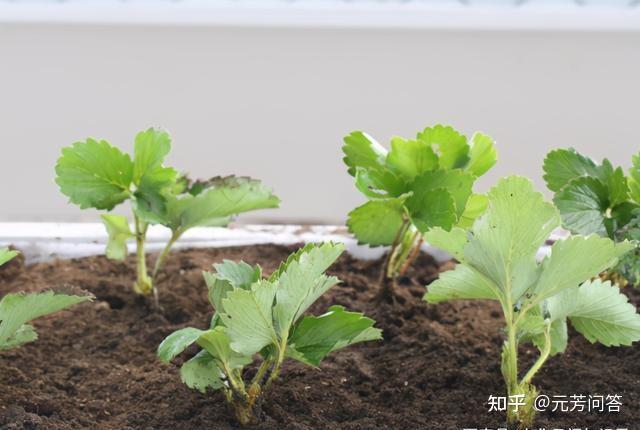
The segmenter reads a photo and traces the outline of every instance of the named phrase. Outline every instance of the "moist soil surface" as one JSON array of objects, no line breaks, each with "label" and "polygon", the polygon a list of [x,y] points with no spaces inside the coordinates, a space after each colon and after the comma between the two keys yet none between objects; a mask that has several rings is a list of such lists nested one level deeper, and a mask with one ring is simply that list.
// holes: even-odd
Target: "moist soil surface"
[{"label": "moist soil surface", "polygon": [[[170,332],[188,326],[207,328],[212,313],[201,272],[224,258],[262,264],[265,273],[270,273],[295,247],[267,245],[220,249],[196,249],[174,252],[158,284],[163,311],[154,311],[149,300],[133,294],[134,261],[117,262],[95,257],[24,266],[19,259],[0,269],[0,294],[24,290],[82,288],[96,296],[96,300],[35,321],[40,337],[38,341],[0,354],[0,429],[236,429],[221,392],[200,393],[187,388],[180,381],[179,364],[197,351],[190,349],[170,365],[161,363],[154,354],[158,345]],[[431,306],[421,300],[425,286],[453,264],[448,262],[441,267],[429,256],[422,254],[400,283],[401,291],[395,304],[376,304],[373,299],[381,261],[360,261],[346,254],[328,271],[343,280],[310,309],[318,315],[333,303],[372,316],[384,331],[384,341],[361,344],[333,353],[316,370],[291,361],[286,362],[280,379],[273,386],[265,403],[260,429],[415,429],[454,430],[504,427],[504,415],[496,412],[488,413],[488,396],[504,394],[499,362],[502,342],[500,310],[495,303],[462,301]],[[640,346],[613,349],[591,344],[573,332],[566,354],[552,358],[534,380],[540,391],[548,395],[621,395],[623,404],[619,413],[540,413],[535,428],[558,429],[640,428]],[[531,364],[537,355],[533,348],[521,349],[522,366]],[[640,293],[625,289],[634,304],[640,303]]]}]

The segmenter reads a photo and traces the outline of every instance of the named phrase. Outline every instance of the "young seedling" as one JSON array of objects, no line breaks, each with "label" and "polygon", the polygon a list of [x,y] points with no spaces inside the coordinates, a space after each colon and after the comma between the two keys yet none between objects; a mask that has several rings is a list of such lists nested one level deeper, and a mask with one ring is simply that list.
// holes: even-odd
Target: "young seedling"
[{"label": "young seedling", "polygon": [[344,138],[344,160],[350,175],[354,176],[356,187],[370,200],[349,213],[347,224],[350,232],[354,234],[358,242],[372,246],[391,246],[381,273],[380,299],[392,300],[397,277],[404,274],[418,253],[423,241],[423,235],[433,227],[440,227],[449,231],[453,226],[467,227],[486,209],[486,196],[472,193],[472,188],[476,179],[488,171],[496,163],[496,153],[493,141],[489,136],[476,132],[470,140],[449,126],[436,125],[417,134],[417,138],[413,141],[394,136],[391,141],[391,149],[387,151],[371,137],[360,131],[354,132]]},{"label": "young seedling", "polygon": [[[373,327],[374,321],[356,312],[349,312],[340,306],[333,306],[322,316],[303,316],[309,307],[330,288],[340,282],[337,278],[324,275],[325,271],[343,251],[344,247],[340,244],[325,243],[320,245],[308,245],[291,255],[270,277],[263,279],[260,266],[253,267],[243,262],[237,263],[227,260],[214,266],[215,272],[204,272],[209,291],[209,299],[215,310],[209,329],[185,328],[177,331],[167,337],[158,348],[158,357],[165,362],[169,362],[193,343],[203,349],[181,366],[182,381],[188,386],[204,393],[207,388],[222,390],[240,425],[256,424],[260,416],[263,399],[270,385],[280,374],[282,363],[289,358],[315,367],[331,352],[359,342],[381,339],[381,331]],[[249,380],[245,367],[254,361],[258,356],[261,362]]]},{"label": "young seedling", "polygon": [[554,202],[560,211],[563,227],[574,233],[585,234],[595,234],[612,239],[617,242],[630,239],[636,246],[635,250],[626,254],[617,265],[604,275],[603,279],[610,279],[622,286],[629,284],[636,286],[640,284],[640,215],[640,154],[632,157],[633,166],[626,177],[621,167],[614,168],[607,158],[599,164],[571,149],[557,149],[548,153],[544,161],[544,178],[549,189],[555,193]]},{"label": "young seedling", "polygon": [[[127,254],[127,241],[135,238],[137,253],[137,279],[134,285],[134,291],[141,294],[155,293],[157,303],[156,277],[163,267],[172,246],[188,229],[199,226],[227,226],[233,215],[257,209],[278,207],[280,201],[271,191],[256,180],[244,177],[216,177],[207,181],[191,182],[172,168],[162,165],[171,147],[171,138],[165,131],[149,129],[138,134],[135,139],[133,158],[103,140],[98,141],[90,138],[62,149],[62,154],[56,165],[57,182],[63,194],[82,209],[92,208],[109,211],[127,200],[131,202],[134,223],[132,232],[125,216],[107,214],[101,215],[109,236],[106,253],[111,259],[124,259]],[[156,262],[151,277],[146,269],[145,244],[148,225],[161,224],[171,230],[171,236]]]},{"label": "young seedling", "polygon": [[[11,349],[36,340],[38,335],[33,326],[27,323],[32,320],[42,316],[56,312],[78,303],[92,299],[92,296],[79,296],[58,294],[48,291],[47,292],[27,294],[22,293],[10,294],[5,295],[0,301],[0,350]],[[0,266],[16,256],[17,252],[6,249],[0,249]]]},{"label": "young seedling", "polygon": [[[567,318],[574,328],[591,342],[599,342],[607,346],[629,345],[640,338],[640,316],[619,289],[599,279],[590,281],[603,270],[615,264],[618,258],[634,246],[626,242],[615,243],[609,239],[596,236],[575,236],[553,243],[550,255],[537,263],[536,254],[553,229],[560,225],[560,217],[556,208],[543,200],[543,196],[534,191],[530,180],[521,177],[513,176],[502,180],[489,193],[489,206],[485,213],[475,221],[469,232],[456,227],[449,232],[438,228],[427,234],[427,240],[432,244],[448,251],[460,262],[453,270],[442,273],[438,280],[429,285],[425,299],[430,303],[461,299],[480,299],[495,300],[500,303],[506,324],[506,338],[502,351],[502,372],[509,396],[523,396],[525,406],[509,408],[507,416],[509,428],[514,428],[520,422],[520,429],[531,428],[535,411],[532,403],[538,392],[531,381],[549,357],[564,351],[568,342]],[[522,375],[519,371],[518,358],[518,345],[531,341],[541,353],[530,369]]]}]

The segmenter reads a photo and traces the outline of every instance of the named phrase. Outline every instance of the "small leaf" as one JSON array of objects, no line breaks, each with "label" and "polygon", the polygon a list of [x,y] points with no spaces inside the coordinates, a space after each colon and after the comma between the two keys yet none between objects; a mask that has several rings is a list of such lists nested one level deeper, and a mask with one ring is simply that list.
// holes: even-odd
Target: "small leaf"
[{"label": "small leaf", "polygon": [[413,194],[407,201],[407,206],[409,206],[411,200],[421,200],[425,194],[433,190],[442,189],[451,195],[454,201],[455,211],[454,210],[455,222],[463,214],[466,205],[472,193],[472,188],[475,178],[472,174],[459,169],[451,170],[439,170],[425,173],[416,178],[409,188]]},{"label": "small leaf", "polygon": [[469,152],[469,147],[466,137],[458,132],[450,126],[437,125],[431,128],[427,127],[420,133],[418,133],[418,139],[430,145],[436,152],[439,156],[439,165],[440,169],[449,169],[462,168],[470,161]]},{"label": "small leaf", "polygon": [[632,156],[632,160],[633,166],[629,170],[628,184],[630,192],[630,196],[636,203],[640,204],[640,154]]},{"label": "small leaf", "polygon": [[464,248],[469,241],[468,232],[461,228],[455,227],[449,231],[447,231],[439,227],[436,227],[425,233],[425,239],[430,245],[448,252],[450,254],[458,261],[464,261]]},{"label": "small leaf", "polygon": [[135,136],[134,153],[134,160],[133,181],[138,185],[145,174],[162,166],[164,159],[170,151],[171,147],[171,139],[168,133],[164,131],[151,128],[147,130],[139,133]]},{"label": "small leaf", "polygon": [[21,293],[5,295],[0,302],[0,349],[18,332],[25,323],[42,316],[54,313],[78,303],[92,299],[92,296],[78,296],[62,294],[55,294],[51,291],[46,292],[26,294]]},{"label": "small leaf", "polygon": [[103,214],[101,217],[108,233],[108,240],[106,250],[106,254],[108,258],[118,260],[124,260],[128,254],[127,245],[127,241],[135,236],[131,231],[126,217],[119,215],[111,215]]},{"label": "small leaf", "polygon": [[425,233],[430,229],[434,227],[441,227],[446,230],[450,230],[456,221],[456,213],[455,203],[450,193],[444,189],[436,189],[425,191],[416,196],[411,196],[407,201],[406,205],[411,217],[413,223],[420,232]]},{"label": "small leaf", "polygon": [[485,212],[488,206],[489,202],[488,198],[484,195],[476,194],[471,194],[465,205],[464,211],[458,220],[457,227],[468,229],[472,226],[475,220]]},{"label": "small leaf", "polygon": [[10,250],[7,248],[0,248],[0,266],[1,266],[11,260],[16,256],[20,253],[19,252],[14,250]]},{"label": "small leaf", "polygon": [[574,328],[588,339],[591,343],[598,342],[608,346],[630,345],[634,342],[640,340],[640,315],[637,314],[635,306],[629,303],[627,297],[616,287],[607,282],[596,280],[584,284],[578,288],[573,307],[569,313],[569,317]]},{"label": "small leaf", "polygon": [[71,146],[62,149],[62,154],[57,163],[56,168],[57,177],[56,182],[60,187],[62,193],[69,197],[71,202],[79,205],[81,209],[92,208],[110,210],[128,198],[129,190],[133,177],[133,164],[128,154],[123,153],[117,148],[102,140],[87,139],[86,142],[76,142]]},{"label": "small leaf", "polygon": [[212,356],[203,350],[182,365],[180,372],[182,382],[186,384],[189,388],[197,390],[204,394],[207,388],[216,389],[222,388],[224,384],[221,378],[222,373]]},{"label": "small leaf", "polygon": [[605,213],[609,207],[607,189],[605,185],[599,180],[591,177],[582,177],[573,180],[561,191],[555,195],[554,200],[562,216],[562,226],[574,233],[586,235],[594,233],[602,236],[606,236],[605,222]]},{"label": "small leaf", "polygon": [[0,350],[6,350],[14,348],[26,343],[32,342],[37,340],[38,336],[33,326],[27,324],[23,324],[4,344],[0,344]]},{"label": "small leaf", "polygon": [[439,303],[444,301],[464,299],[482,299],[499,300],[500,297],[496,287],[491,280],[470,266],[459,264],[454,269],[440,273],[439,278],[428,286],[428,291],[423,298],[430,303]]},{"label": "small leaf", "polygon": [[222,263],[217,263],[213,265],[216,271],[216,277],[229,281],[234,288],[248,289],[256,282],[262,278],[262,270],[260,266],[252,266],[243,261],[237,262],[225,259]]},{"label": "small leaf", "polygon": [[232,350],[230,345],[231,341],[229,337],[226,333],[225,328],[219,326],[215,328],[204,332],[197,340],[198,345],[207,351],[212,356],[224,363],[226,369],[239,369],[252,362],[251,357],[240,354]]},{"label": "small leaf", "polygon": [[552,191],[557,192],[561,190],[573,180],[582,177],[589,177],[598,178],[600,175],[599,167],[590,159],[578,153],[572,148],[568,149],[557,149],[548,153],[544,161],[543,168],[545,173],[543,177],[547,184],[547,187]]},{"label": "small leaf", "polygon": [[475,133],[471,139],[470,158],[468,163],[465,167],[465,169],[477,177],[481,176],[493,167],[496,163],[497,159],[497,155],[493,140],[490,136],[480,133]]},{"label": "small leaf", "polygon": [[191,345],[195,343],[204,332],[205,331],[191,327],[187,327],[172,333],[164,339],[158,348],[157,355],[163,362],[167,363],[169,362]]},{"label": "small leaf", "polygon": [[410,182],[417,176],[428,171],[434,170],[438,168],[438,157],[428,143],[418,140],[405,140],[399,137],[394,137],[391,141],[391,149],[387,156],[386,163],[408,182]]},{"label": "small leaf", "polygon": [[403,199],[396,198],[381,200],[372,200],[362,205],[351,211],[348,215],[347,225],[350,233],[354,234],[359,243],[369,244],[371,246],[384,246],[391,245],[396,237],[402,225],[404,216]]},{"label": "small leaf", "polygon": [[317,366],[331,351],[348,346],[357,342],[381,339],[381,330],[372,328],[374,321],[357,312],[346,312],[342,306],[332,306],[327,313],[319,317],[311,316],[304,317],[295,327],[289,340],[289,345],[287,352],[291,357],[310,365]]}]

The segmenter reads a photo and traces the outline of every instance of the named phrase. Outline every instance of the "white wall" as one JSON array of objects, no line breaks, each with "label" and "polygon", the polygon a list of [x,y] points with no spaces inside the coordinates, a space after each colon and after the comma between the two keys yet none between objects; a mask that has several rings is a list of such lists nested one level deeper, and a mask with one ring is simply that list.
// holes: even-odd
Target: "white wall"
[{"label": "white wall", "polygon": [[351,208],[363,201],[341,163],[341,137],[350,130],[364,129],[384,143],[394,134],[410,136],[426,125],[444,121],[469,133],[479,129],[495,137],[499,146],[500,164],[478,184],[482,191],[502,175],[517,173],[532,177],[542,189],[541,162],[549,148],[571,145],[599,159],[604,156],[627,167],[631,154],[639,150],[637,126],[640,95],[640,33],[471,32],[414,30],[262,29],[199,27],[141,27],[0,24],[0,178],[3,195],[0,220],[95,220],[95,214],[69,205],[53,183],[53,168],[61,147],[88,136],[101,137],[130,151],[135,131],[151,126],[166,127],[175,140],[170,163],[199,177],[233,173],[256,176],[275,188],[283,200],[282,209],[244,215],[242,221],[295,221],[340,223]]}]

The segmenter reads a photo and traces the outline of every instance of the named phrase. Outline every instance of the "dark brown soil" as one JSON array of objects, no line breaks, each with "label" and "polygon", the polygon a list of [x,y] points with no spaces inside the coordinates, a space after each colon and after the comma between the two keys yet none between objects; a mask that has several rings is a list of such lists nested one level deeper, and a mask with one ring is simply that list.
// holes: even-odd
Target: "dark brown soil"
[{"label": "dark brown soil", "polygon": [[[201,271],[224,258],[260,263],[268,274],[293,248],[267,245],[242,248],[191,250],[173,253],[168,264],[168,276],[159,282],[163,313],[153,312],[145,300],[132,294],[133,261],[114,262],[98,257],[21,267],[18,261],[0,269],[0,294],[21,290],[80,287],[96,295],[97,300],[36,322],[41,337],[37,342],[0,354],[0,429],[228,429],[235,428],[220,393],[199,394],[180,383],[178,364],[164,365],[155,358],[155,350],[164,337],[184,325],[205,328],[211,315]],[[345,255],[330,271],[344,280],[312,308],[317,314],[334,302],[374,317],[385,334],[385,341],[360,345],[333,354],[317,370],[289,361],[265,404],[262,429],[410,429],[461,430],[465,428],[502,427],[505,418],[499,413],[487,413],[487,397],[504,393],[499,366],[501,342],[501,316],[495,304],[482,302],[462,302],[432,306],[422,303],[423,287],[437,276],[438,267],[428,255],[422,255],[402,282],[404,304],[376,305],[372,300],[379,262],[360,261]],[[541,414],[536,426],[545,428],[640,428],[640,346],[613,349],[592,345],[575,334],[565,355],[551,359],[536,381],[539,388],[548,395],[597,394],[622,394],[624,402],[620,413],[607,415],[583,413]],[[534,360],[534,350],[523,349],[524,362]],[[629,289],[634,304],[640,303],[640,293]]]}]

